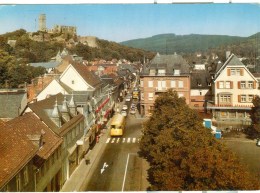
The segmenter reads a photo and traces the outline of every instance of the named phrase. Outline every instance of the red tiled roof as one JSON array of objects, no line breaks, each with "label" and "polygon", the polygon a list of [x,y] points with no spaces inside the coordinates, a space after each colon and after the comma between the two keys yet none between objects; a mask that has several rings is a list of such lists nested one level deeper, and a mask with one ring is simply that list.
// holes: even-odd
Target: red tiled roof
[{"label": "red tiled roof", "polygon": [[33,145],[33,144],[26,136],[22,135],[18,132],[9,126],[7,125],[5,126],[0,126],[0,181],[0,187],[4,186],[7,182],[8,182],[35,156],[38,149],[37,147]]},{"label": "red tiled roof", "polygon": [[99,77],[92,72],[88,70],[88,67],[82,64],[74,63],[70,64],[72,65],[84,80],[93,87],[95,87],[101,84],[102,84],[102,82]]},{"label": "red tiled roof", "polygon": [[24,115],[16,118],[6,123],[9,125],[22,135],[39,135],[43,134],[43,138],[42,139],[44,143],[37,153],[38,156],[44,159],[47,159],[55,150],[57,148],[61,145],[62,141],[62,139],[43,123],[38,119],[34,113],[30,112],[32,113],[27,113]]}]

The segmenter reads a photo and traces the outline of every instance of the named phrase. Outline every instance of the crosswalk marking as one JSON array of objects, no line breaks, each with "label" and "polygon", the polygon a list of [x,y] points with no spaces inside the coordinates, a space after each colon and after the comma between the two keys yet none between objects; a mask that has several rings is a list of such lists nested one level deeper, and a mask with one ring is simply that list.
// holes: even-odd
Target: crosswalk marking
[{"label": "crosswalk marking", "polygon": [[136,137],[130,138],[132,137],[127,138],[123,138],[114,137],[110,138],[107,138],[106,143],[138,143],[140,142],[140,138],[134,138]]},{"label": "crosswalk marking", "polygon": [[115,138],[112,138],[111,144],[112,143],[116,142],[115,141]]}]

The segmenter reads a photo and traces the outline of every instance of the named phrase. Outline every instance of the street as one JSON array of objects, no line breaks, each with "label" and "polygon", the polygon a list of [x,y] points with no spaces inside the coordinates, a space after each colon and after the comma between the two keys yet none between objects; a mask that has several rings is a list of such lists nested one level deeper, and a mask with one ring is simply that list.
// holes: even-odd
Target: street
[{"label": "street", "polygon": [[144,160],[139,157],[137,153],[139,150],[139,142],[142,132],[141,134],[142,123],[145,119],[138,119],[133,115],[128,114],[127,118],[126,127],[123,137],[110,137],[109,135],[104,144],[104,152],[100,156],[100,157],[93,166],[91,173],[88,177],[84,191],[146,191],[149,185],[146,179],[146,174],[147,164]]}]

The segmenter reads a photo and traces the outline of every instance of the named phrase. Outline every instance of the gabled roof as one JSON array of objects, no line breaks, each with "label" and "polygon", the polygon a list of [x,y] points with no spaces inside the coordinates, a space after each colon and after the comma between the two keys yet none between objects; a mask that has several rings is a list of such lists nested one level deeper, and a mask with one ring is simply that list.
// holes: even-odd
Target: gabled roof
[{"label": "gabled roof", "polygon": [[27,113],[8,122],[6,123],[13,128],[13,130],[21,135],[26,135],[24,136],[31,135],[42,135],[43,145],[36,154],[43,159],[47,159],[59,146],[62,142],[62,139],[50,129],[39,119],[32,112],[28,113]]},{"label": "gabled roof", "polygon": [[0,187],[2,187],[7,183],[35,156],[38,149],[25,135],[21,135],[11,127],[7,125],[5,126],[0,126],[0,181]]},{"label": "gabled roof", "polygon": [[[57,105],[61,107],[64,100],[64,96],[60,93],[56,95],[55,95],[43,100],[33,103],[28,105],[31,110],[51,129],[57,134],[61,136],[61,134],[65,134],[64,133],[73,128],[67,128],[71,125],[80,121],[84,119],[84,116],[81,114],[79,114],[73,117],[67,122],[66,122],[59,128],[51,119],[51,114],[53,110],[55,104],[57,99]],[[66,98],[69,102],[71,96]]]},{"label": "gabled roof", "polygon": [[102,84],[102,82],[98,76],[93,73],[93,72],[88,70],[87,66],[83,65],[84,64],[73,63],[71,64],[73,67],[88,84],[95,88],[96,87]]},{"label": "gabled roof", "polygon": [[219,65],[217,68],[215,79],[216,80],[221,73],[225,68],[225,67],[229,66],[234,67],[244,67],[251,76],[255,78],[246,67],[239,59],[236,55],[233,54],[232,53],[223,65]]},{"label": "gabled roof", "polygon": [[60,104],[61,105],[64,99],[63,95],[60,92],[59,94],[52,96],[51,96],[48,98],[34,103],[28,104],[28,106],[43,122],[56,133],[59,133],[59,129],[56,125],[50,118],[48,115],[48,113],[43,109],[53,109],[56,99],[57,99],[58,104]]}]

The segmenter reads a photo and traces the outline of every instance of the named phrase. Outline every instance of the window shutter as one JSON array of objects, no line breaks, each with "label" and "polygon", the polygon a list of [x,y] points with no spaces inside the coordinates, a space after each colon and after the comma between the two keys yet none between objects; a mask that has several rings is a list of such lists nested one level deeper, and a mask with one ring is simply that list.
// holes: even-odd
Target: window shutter
[{"label": "window shutter", "polygon": [[230,81],[230,88],[233,89],[233,81]]},{"label": "window shutter", "polygon": [[228,68],[227,71],[227,76],[230,76],[231,74],[231,69]]},{"label": "window shutter", "polygon": [[243,76],[244,74],[244,69],[240,69],[240,76]]},{"label": "window shutter", "polygon": [[219,89],[219,81],[217,81],[217,89]]},{"label": "window shutter", "polygon": [[241,87],[240,84],[240,80],[238,83],[238,89],[242,88]]},{"label": "window shutter", "polygon": [[241,95],[238,95],[238,102],[241,102]]},{"label": "window shutter", "polygon": [[254,81],[253,84],[253,89],[256,89],[256,81]]}]

